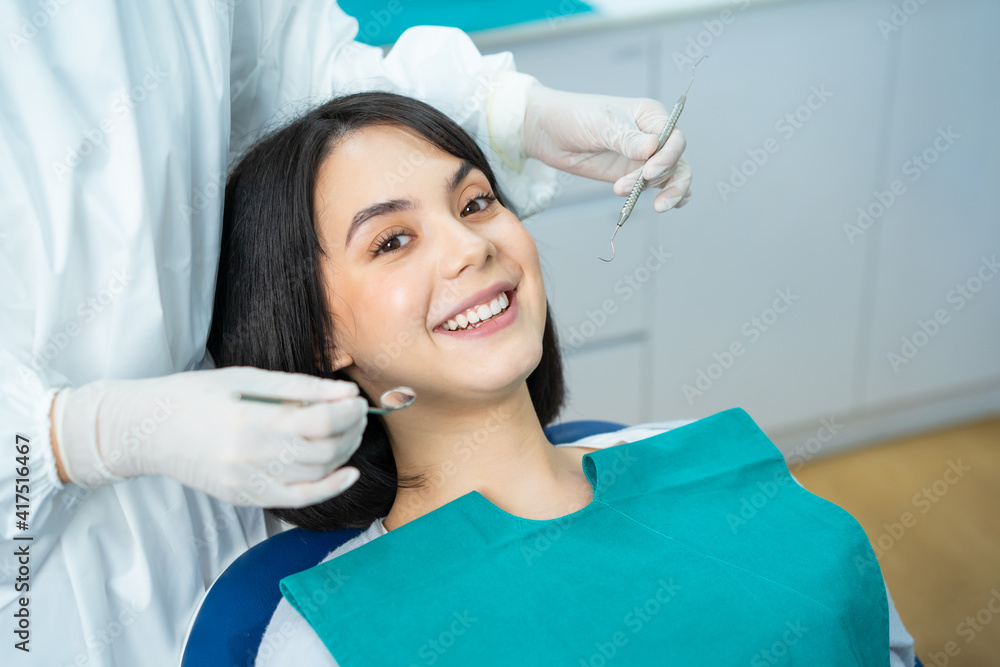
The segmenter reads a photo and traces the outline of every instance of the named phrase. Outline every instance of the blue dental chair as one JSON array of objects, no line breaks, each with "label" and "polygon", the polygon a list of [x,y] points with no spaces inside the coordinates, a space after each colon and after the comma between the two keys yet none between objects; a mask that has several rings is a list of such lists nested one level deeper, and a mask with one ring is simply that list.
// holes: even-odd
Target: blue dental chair
[{"label": "blue dental chair", "polygon": [[[359,534],[362,529],[348,529],[320,532],[294,528],[274,536],[253,547],[235,560],[213,584],[204,599],[191,627],[182,658],[181,667],[252,667],[266,627],[281,597],[278,583],[282,578],[315,566],[329,553],[348,540]],[[623,429],[625,425],[606,421],[582,420],[549,426],[545,430],[547,438],[555,445],[573,442],[588,436]]]}]

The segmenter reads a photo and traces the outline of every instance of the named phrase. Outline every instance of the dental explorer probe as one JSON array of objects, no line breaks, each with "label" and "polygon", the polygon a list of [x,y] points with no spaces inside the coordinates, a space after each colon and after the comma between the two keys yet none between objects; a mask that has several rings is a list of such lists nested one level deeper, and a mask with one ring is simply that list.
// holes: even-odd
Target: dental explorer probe
[{"label": "dental explorer probe", "polygon": [[[695,70],[700,62],[709,56],[706,54],[694,64],[689,84],[683,95],[679,98],[659,136],[658,146],[654,154],[662,149],[675,126],[685,105],[687,95],[694,80]],[[614,259],[615,251],[613,240],[617,232],[629,217],[636,203],[639,196],[646,186],[646,181],[640,172],[638,179],[631,191],[623,207],[618,221],[611,238],[612,255],[610,259],[599,257],[602,261],[609,262]]]},{"label": "dental explorer probe", "polygon": [[[416,393],[411,387],[400,386],[384,391],[379,400],[379,407],[369,406],[367,410],[368,414],[384,415],[410,406],[416,400]],[[332,401],[318,400],[305,400],[266,396],[235,392],[232,396],[233,400],[244,401],[251,401],[282,405],[292,405],[296,407],[307,407],[316,403]]]}]

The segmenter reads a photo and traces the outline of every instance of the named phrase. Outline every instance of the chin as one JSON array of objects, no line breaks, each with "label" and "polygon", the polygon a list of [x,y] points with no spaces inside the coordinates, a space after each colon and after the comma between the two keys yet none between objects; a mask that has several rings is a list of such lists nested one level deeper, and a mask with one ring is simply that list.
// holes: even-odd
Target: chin
[{"label": "chin", "polygon": [[[538,366],[541,358],[542,350],[540,341],[535,349],[522,349],[515,355],[502,354],[492,355],[488,363],[467,367],[459,378],[450,373],[446,379],[439,376],[433,379],[440,384],[442,378],[448,383],[445,391],[459,400],[471,396],[484,396],[511,391],[525,382],[528,377]],[[501,357],[506,357],[507,361],[499,362]]]}]

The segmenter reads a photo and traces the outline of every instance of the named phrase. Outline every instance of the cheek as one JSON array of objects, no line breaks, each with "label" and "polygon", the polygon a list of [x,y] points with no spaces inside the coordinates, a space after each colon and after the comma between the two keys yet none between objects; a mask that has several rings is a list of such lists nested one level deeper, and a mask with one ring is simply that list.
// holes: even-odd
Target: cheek
[{"label": "cheek", "polygon": [[538,303],[543,323],[545,310],[545,292],[543,279],[537,247],[532,236],[523,226],[518,223],[515,228],[511,229],[507,237],[508,241],[508,251],[520,266],[523,272],[522,283],[523,287],[530,287]]},{"label": "cheek", "polygon": [[533,238],[529,232],[517,219],[512,217],[512,223],[502,230],[502,237],[509,253],[521,266],[526,273],[531,270],[540,271],[540,262],[537,247]]},{"label": "cheek", "polygon": [[425,326],[424,318],[426,293],[415,282],[411,274],[393,277],[392,272],[386,272],[382,277],[361,282],[358,286],[352,308],[357,328],[356,342],[359,355],[371,358],[390,349],[410,346]]}]

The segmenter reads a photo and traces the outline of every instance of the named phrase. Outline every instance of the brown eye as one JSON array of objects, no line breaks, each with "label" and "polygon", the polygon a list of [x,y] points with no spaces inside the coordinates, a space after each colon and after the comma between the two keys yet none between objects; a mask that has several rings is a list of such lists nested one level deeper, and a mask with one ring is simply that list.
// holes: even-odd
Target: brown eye
[{"label": "brown eye", "polygon": [[375,256],[393,253],[399,250],[406,245],[412,240],[412,235],[404,229],[399,228],[395,228],[387,231],[374,242],[370,251],[371,255]]},{"label": "brown eye", "polygon": [[487,210],[491,207],[496,198],[495,196],[486,193],[482,193],[476,197],[470,200],[466,205],[462,212],[463,217]]},{"label": "brown eye", "polygon": [[390,252],[402,247],[403,243],[400,241],[401,237],[405,237],[405,235],[398,235],[392,237],[382,244],[379,250]]}]

